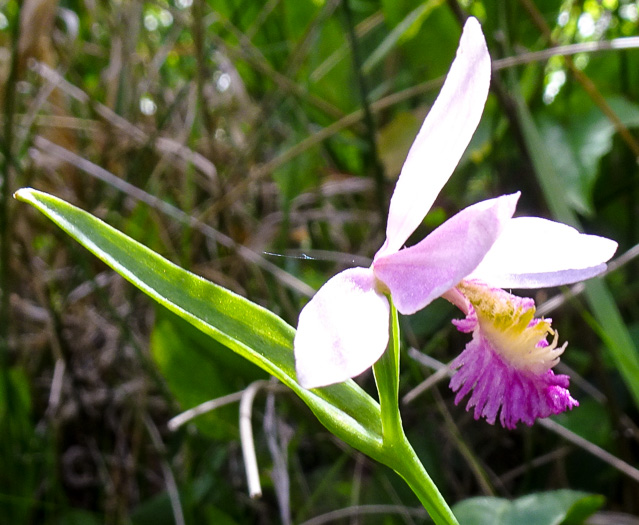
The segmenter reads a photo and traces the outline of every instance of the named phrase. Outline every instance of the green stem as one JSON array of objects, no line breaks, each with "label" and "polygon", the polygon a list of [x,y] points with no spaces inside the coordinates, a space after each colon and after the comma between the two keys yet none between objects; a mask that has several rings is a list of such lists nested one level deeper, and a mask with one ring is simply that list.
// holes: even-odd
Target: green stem
[{"label": "green stem", "polygon": [[387,349],[379,360],[374,364],[373,369],[378,391],[382,422],[382,433],[384,445],[397,442],[404,436],[401,419],[398,407],[399,377],[399,326],[398,313],[391,300],[391,338]]},{"label": "green stem", "polygon": [[383,442],[381,456],[381,460],[399,474],[407,483],[419,499],[433,520],[438,525],[459,525],[450,508],[429,475],[406,437],[402,425],[398,402],[399,382],[399,326],[398,313],[389,297],[391,305],[391,338],[387,350],[373,367],[376,382],[378,390],[381,413]]},{"label": "green stem", "polygon": [[417,496],[436,525],[459,525],[458,521],[434,482],[429,475],[406,437],[404,435],[403,440],[395,450],[396,463],[392,467],[406,482]]}]

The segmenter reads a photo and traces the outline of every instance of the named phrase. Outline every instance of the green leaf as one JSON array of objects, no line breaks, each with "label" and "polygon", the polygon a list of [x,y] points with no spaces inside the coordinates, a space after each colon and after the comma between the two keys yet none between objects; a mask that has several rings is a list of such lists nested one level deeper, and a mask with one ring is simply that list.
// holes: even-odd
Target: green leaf
[{"label": "green leaf", "polygon": [[433,10],[444,2],[442,0],[429,0],[421,4],[405,16],[390,32],[381,43],[362,65],[362,69],[364,73],[368,73],[394,48],[401,42],[414,36],[418,33],[424,21]]},{"label": "green leaf", "polygon": [[422,82],[427,78],[436,78],[447,73],[459,41],[460,29],[459,23],[445,2],[434,1],[418,2],[414,0],[382,0],[380,4],[385,22],[390,32],[363,65],[365,72],[390,51],[399,50],[402,61],[406,60],[410,66],[404,70],[416,75],[411,79],[415,82]]},{"label": "green leaf", "polygon": [[[631,337],[610,291],[602,279],[595,278],[586,283],[585,294],[596,319],[601,326],[599,334],[610,351],[629,391],[632,393],[635,405],[639,407],[639,350],[635,345]],[[572,208],[564,197],[558,173],[553,159],[549,156],[536,124],[520,93],[516,93],[514,98],[524,140],[531,159],[534,171],[553,216],[558,220],[580,229],[579,221]]]},{"label": "green leaf", "polygon": [[[579,525],[585,523],[586,519],[596,513],[605,503],[605,496],[592,494],[579,499],[577,499],[569,509],[561,525]],[[565,490],[557,492],[573,492],[571,491]]]},{"label": "green leaf", "polygon": [[[599,509],[604,502],[604,497],[571,490],[559,490],[545,493],[532,494],[518,499],[511,503],[511,508],[504,515],[504,524],[518,524],[525,523],[529,525],[557,525],[564,524],[568,518],[574,523],[582,523],[584,519]],[[577,505],[584,512],[578,513],[572,509]],[[574,521],[578,514],[583,514],[579,522]]]},{"label": "green leaf", "polygon": [[568,429],[592,443],[605,449],[614,448],[613,439],[614,433],[611,424],[607,406],[592,399],[579,400],[579,409],[566,412],[555,416],[555,421]]},{"label": "green leaf", "polygon": [[[594,107],[585,114],[572,115],[567,123],[562,123],[547,113],[543,113],[537,120],[538,130],[545,146],[545,154],[552,159],[557,173],[561,174],[557,181],[564,187],[563,194],[573,209],[583,214],[592,214],[592,191],[598,172],[598,166],[601,158],[611,150],[616,129],[609,119],[598,108]],[[639,106],[619,97],[606,99],[608,103],[618,116],[623,124],[630,127],[639,126]]]},{"label": "green leaf", "polygon": [[371,457],[383,461],[379,405],[354,382],[350,381],[320,389],[306,390],[296,383],[293,350],[294,329],[270,311],[179,267],[95,217],[62,200],[42,192],[28,188],[17,191],[14,197],[32,205],[104,262],[156,301],[220,343],[257,365],[289,387],[307,404],[318,418],[332,433]]},{"label": "green leaf", "polygon": [[[175,519],[173,513],[170,498],[167,492],[162,492],[145,501],[141,502],[136,508],[132,510],[130,517],[130,523],[133,525],[170,525],[175,523]],[[181,493],[179,499],[183,502],[189,499],[189,494]]]},{"label": "green leaf", "polygon": [[394,179],[398,177],[409,150],[415,138],[428,111],[427,108],[422,107],[412,112],[400,112],[383,127],[379,129],[378,138],[378,146],[380,158],[384,166],[385,172],[388,176]]},{"label": "green leaf", "polygon": [[461,525],[519,525],[523,523],[527,525],[574,525],[581,524],[604,504],[604,496],[594,495],[578,491],[565,490],[556,491],[534,494],[522,497],[513,501],[501,498],[489,497],[481,497],[465,500],[452,507]]},{"label": "green leaf", "polygon": [[468,499],[458,503],[453,506],[453,511],[461,525],[498,525],[503,523],[503,517],[510,506],[510,501],[501,498],[491,497],[478,497]]},{"label": "green leaf", "polygon": [[[156,314],[156,319],[150,342],[151,354],[167,381],[171,391],[180,404],[182,409],[186,410],[212,399],[218,398],[241,390],[253,381],[266,378],[266,374],[236,353],[226,351],[223,345],[209,337],[166,309],[159,307]],[[233,439],[238,437],[238,405],[223,406],[197,418],[193,422],[209,436],[220,439]]]}]

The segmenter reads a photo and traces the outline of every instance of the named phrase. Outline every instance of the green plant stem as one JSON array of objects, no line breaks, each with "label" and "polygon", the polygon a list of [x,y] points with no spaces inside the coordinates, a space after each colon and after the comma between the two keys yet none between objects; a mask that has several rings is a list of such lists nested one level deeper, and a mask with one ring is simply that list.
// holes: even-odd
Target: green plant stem
[{"label": "green plant stem", "polygon": [[394,443],[404,436],[401,419],[398,407],[399,377],[399,326],[398,313],[391,300],[391,337],[388,348],[373,367],[374,374],[378,390],[382,422],[382,433],[384,444]]},{"label": "green plant stem", "polygon": [[406,482],[416,495],[436,525],[459,525],[459,523],[445,500],[436,485],[430,477],[408,440],[404,434],[402,442],[398,443],[394,451],[397,463],[391,466]]},{"label": "green plant stem", "polygon": [[383,444],[381,455],[381,460],[399,474],[407,483],[419,499],[433,520],[438,525],[458,525],[457,520],[435,484],[430,477],[405,435],[402,424],[398,401],[399,385],[399,324],[398,313],[390,298],[391,307],[391,338],[387,350],[373,367],[376,382],[378,390],[381,411]]}]

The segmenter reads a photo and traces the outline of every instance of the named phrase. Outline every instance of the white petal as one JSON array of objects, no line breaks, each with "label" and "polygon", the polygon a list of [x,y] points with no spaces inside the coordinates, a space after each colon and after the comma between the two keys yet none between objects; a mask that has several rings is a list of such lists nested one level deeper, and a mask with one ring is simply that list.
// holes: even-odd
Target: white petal
[{"label": "white petal", "polygon": [[305,307],[300,314],[297,332],[294,342],[294,348],[298,381],[304,388],[314,388],[344,381],[360,374],[373,365],[382,355],[388,345],[390,306],[388,300],[375,290],[375,278],[371,269],[353,268],[339,273],[328,281]]},{"label": "white petal", "polygon": [[483,260],[470,277],[481,280],[495,287],[508,288],[535,288],[568,284],[593,277],[604,271],[606,267],[605,263],[613,256],[617,248],[617,243],[609,239],[597,236],[582,234],[572,227],[545,219],[532,217],[521,217],[513,219],[507,223],[502,233]]},{"label": "white petal", "polygon": [[440,93],[423,124],[421,129],[407,156],[390,203],[386,242],[380,251],[380,255],[394,252],[400,249],[410,235],[421,222],[458,163],[479,123],[488,93],[491,70],[490,58],[480,26],[476,19],[470,17],[465,25],[456,56]]}]

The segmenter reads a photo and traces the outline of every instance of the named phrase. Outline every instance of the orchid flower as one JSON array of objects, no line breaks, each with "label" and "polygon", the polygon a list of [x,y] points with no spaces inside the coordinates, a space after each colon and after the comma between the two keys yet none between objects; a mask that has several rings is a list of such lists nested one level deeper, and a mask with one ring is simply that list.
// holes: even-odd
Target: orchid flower
[{"label": "orchid flower", "polygon": [[549,319],[534,319],[534,300],[510,295],[501,288],[534,288],[567,284],[600,275],[618,245],[609,239],[580,233],[566,225],[535,217],[513,218],[519,193],[482,201],[459,212],[417,244],[403,248],[404,243],[422,221],[463,154],[478,125],[488,93],[492,65],[478,20],[470,17],[464,28],[457,53],[440,93],[421,128],[403,166],[391,200],[384,243],[369,268],[353,267],[333,276],[301,311],[294,347],[298,381],[306,388],[325,386],[357,376],[373,365],[383,354],[389,341],[390,297],[400,314],[414,314],[441,295],[460,308],[466,317],[454,323],[461,332],[472,332],[472,340],[451,365],[457,371],[450,382],[458,403],[472,391],[466,410],[474,407],[474,419],[484,418],[493,425],[499,412],[502,425],[513,429],[518,421],[531,425],[536,418],[559,413],[578,404],[568,393],[568,377],[552,372],[567,344],[558,347],[558,336]]}]

